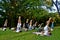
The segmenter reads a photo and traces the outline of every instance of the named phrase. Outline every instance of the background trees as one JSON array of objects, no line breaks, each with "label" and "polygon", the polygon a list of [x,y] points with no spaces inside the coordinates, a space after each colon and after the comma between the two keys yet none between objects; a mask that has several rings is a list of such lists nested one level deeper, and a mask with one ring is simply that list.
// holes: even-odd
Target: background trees
[{"label": "background trees", "polygon": [[[51,0],[48,1],[48,0],[2,0],[0,1],[0,15],[2,16],[0,17],[1,21],[0,22],[3,22],[1,24],[3,24],[5,19],[8,18],[8,21],[9,23],[8,23],[10,27],[15,27],[17,23],[18,16],[22,16],[22,18],[24,18],[22,19],[22,22],[24,22],[24,20],[23,19],[26,19],[26,18],[32,19],[38,21],[38,22],[45,22],[48,19],[48,17],[50,17],[56,14],[52,14],[51,15],[48,12],[41,8],[41,5],[46,5],[47,7],[51,7],[52,3]],[[47,5],[48,5],[48,6]]]}]

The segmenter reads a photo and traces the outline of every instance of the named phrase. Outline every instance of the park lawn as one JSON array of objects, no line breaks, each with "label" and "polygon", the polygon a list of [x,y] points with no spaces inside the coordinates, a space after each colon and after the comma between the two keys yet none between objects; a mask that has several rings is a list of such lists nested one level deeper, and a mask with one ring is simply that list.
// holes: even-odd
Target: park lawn
[{"label": "park lawn", "polygon": [[0,40],[60,40],[60,28],[54,28],[54,31],[53,31],[51,36],[42,36],[31,33],[35,31],[36,30],[32,30],[27,32],[23,32],[17,33],[12,31],[8,29],[5,31],[0,30]]}]

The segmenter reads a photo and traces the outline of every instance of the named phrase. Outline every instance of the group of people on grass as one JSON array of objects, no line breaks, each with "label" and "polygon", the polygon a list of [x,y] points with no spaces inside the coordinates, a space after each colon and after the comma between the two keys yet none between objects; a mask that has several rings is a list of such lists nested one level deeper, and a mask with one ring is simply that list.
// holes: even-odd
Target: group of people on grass
[{"label": "group of people on grass", "polygon": [[[38,26],[38,31],[36,32],[32,32],[35,34],[39,35],[39,34],[43,36],[43,35],[50,36],[51,34],[52,29],[53,31],[54,25],[54,20],[50,17],[46,22],[46,23],[45,27],[42,27],[43,23],[42,23],[38,25],[39,27]],[[23,23],[23,28],[21,26],[22,24],[21,20],[21,16],[19,16],[17,25],[15,33],[16,32],[21,32],[22,30],[23,29],[26,31],[35,29],[37,27],[37,23],[36,21],[33,25],[32,21],[34,20],[30,20],[30,23],[28,18],[27,20],[26,18],[26,23]],[[4,23],[4,25],[2,29],[4,32],[6,30],[7,24],[8,23],[7,20],[7,18]],[[51,22],[51,27],[49,27],[49,26]],[[14,28],[11,28],[12,31]]]},{"label": "group of people on grass", "polygon": [[[48,18],[50,19],[46,21],[46,24],[44,28],[42,29],[40,26],[40,30],[42,31],[36,32],[32,32],[35,34],[39,35],[39,33],[42,37],[43,35],[50,36],[51,35],[51,31],[53,31],[54,24],[52,18]],[[51,26],[50,28],[49,26],[51,21],[52,21]]]}]

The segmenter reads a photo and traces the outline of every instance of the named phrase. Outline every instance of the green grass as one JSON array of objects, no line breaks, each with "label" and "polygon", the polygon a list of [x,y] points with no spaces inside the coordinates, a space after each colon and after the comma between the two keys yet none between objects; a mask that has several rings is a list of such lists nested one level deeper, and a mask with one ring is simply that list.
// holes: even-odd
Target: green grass
[{"label": "green grass", "polygon": [[47,37],[49,36],[42,36],[31,33],[35,31],[35,30],[30,31],[26,32],[17,33],[10,30],[9,29],[5,31],[0,30],[0,40],[60,40],[60,28],[54,28],[54,31],[53,31],[51,36]]}]

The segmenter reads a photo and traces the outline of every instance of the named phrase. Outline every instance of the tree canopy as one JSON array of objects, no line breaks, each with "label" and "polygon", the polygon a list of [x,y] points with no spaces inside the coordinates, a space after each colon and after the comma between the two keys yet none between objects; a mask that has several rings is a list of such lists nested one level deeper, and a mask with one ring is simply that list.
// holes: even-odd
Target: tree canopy
[{"label": "tree canopy", "polygon": [[[0,15],[2,15],[1,19],[2,18],[6,18],[4,19],[8,18],[9,24],[11,26],[16,26],[14,25],[16,20],[18,17],[18,16],[22,16],[25,20],[26,18],[33,19],[39,21],[40,20],[44,22],[43,19],[44,21],[44,19],[49,17],[49,16],[48,12],[41,8],[41,5],[46,5],[47,7],[51,7],[52,3],[51,1],[53,0],[1,0],[0,3]],[[2,19],[2,21],[3,21],[3,20]],[[47,17],[47,16],[48,16],[48,17]]]}]

